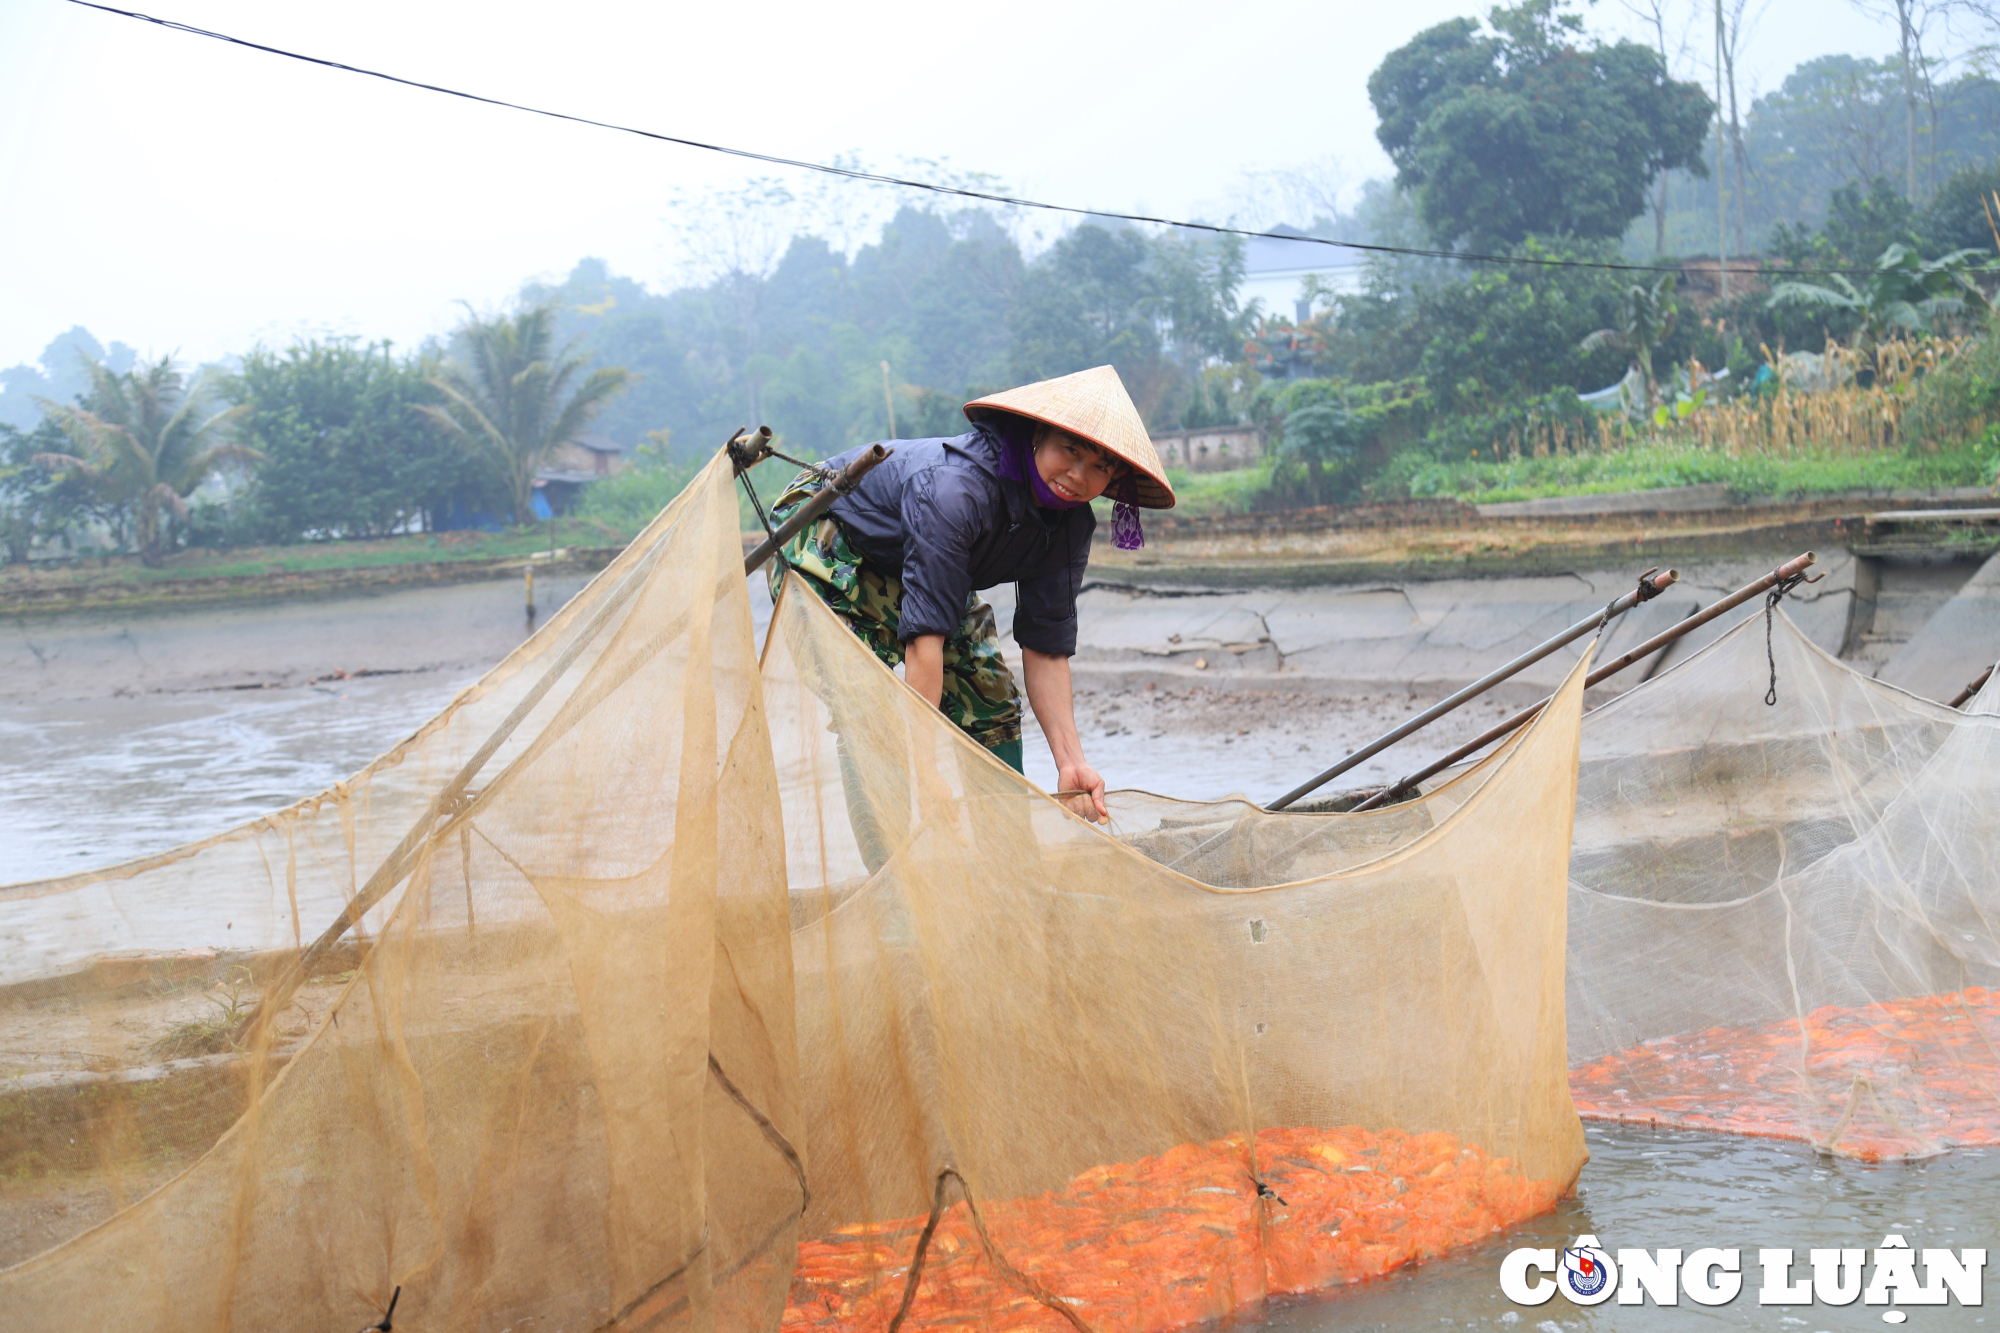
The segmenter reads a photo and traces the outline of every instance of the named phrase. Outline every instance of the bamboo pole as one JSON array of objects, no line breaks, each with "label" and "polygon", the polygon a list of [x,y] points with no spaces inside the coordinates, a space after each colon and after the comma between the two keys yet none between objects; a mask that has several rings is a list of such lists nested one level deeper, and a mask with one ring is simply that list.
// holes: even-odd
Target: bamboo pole
[{"label": "bamboo pole", "polygon": [[812,497],[772,532],[745,559],[745,575],[753,573],[768,560],[795,534],[819,518],[841,497],[852,492],[865,475],[894,452],[878,443],[857,455],[840,475]]},{"label": "bamboo pole", "polygon": [[1961,690],[1950,702],[1948,706],[1960,709],[1981,691],[1993,675],[1994,667],[1990,665],[1986,670]]},{"label": "bamboo pole", "polygon": [[1506,664],[1409,719],[1271,803],[1266,809],[1282,810],[1357,765],[1586,634],[1595,631],[1611,619],[1652,598],[1677,581],[1679,573],[1671,568],[1656,578],[1657,567],[1642,574],[1634,591],[1615,599],[1605,609],[1574,624]]},{"label": "bamboo pole", "polygon": [[[1656,652],[1690,632],[1773,587],[1801,574],[1816,561],[1816,553],[1808,551],[1633,649],[1588,674],[1585,687],[1594,686]],[[1395,795],[1463,760],[1529,722],[1552,699],[1552,695],[1528,707],[1439,760],[1387,786],[1354,807],[1349,814],[1379,808]]]}]

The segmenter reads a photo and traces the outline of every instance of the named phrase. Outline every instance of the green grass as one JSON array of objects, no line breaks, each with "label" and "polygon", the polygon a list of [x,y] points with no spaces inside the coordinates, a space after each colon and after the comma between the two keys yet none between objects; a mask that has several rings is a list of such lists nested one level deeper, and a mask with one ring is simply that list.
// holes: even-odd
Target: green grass
[{"label": "green grass", "polygon": [[[1175,493],[1177,503],[1171,513],[1177,517],[1196,517],[1250,512],[1257,497],[1270,487],[1272,469],[1266,464],[1232,471],[1195,473],[1176,468],[1168,470],[1168,479]],[[1108,526],[1112,516],[1112,501],[1101,499],[1094,504],[1100,524]]]},{"label": "green grass", "polygon": [[[569,517],[550,523],[495,533],[459,532],[362,540],[239,548],[225,551],[189,550],[171,556],[159,570],[144,569],[135,556],[114,556],[108,562],[92,557],[32,575],[37,579],[53,578],[94,582],[110,577],[141,584],[200,578],[227,578],[523,557],[556,547],[601,547],[622,545],[633,534],[596,518]],[[5,569],[5,578],[26,577],[17,566]]]},{"label": "green grass", "polygon": [[1567,495],[1602,494],[1716,483],[1727,485],[1733,498],[1770,497],[1797,498],[1862,489],[1912,489],[1993,484],[1992,461],[1975,448],[1931,453],[1748,455],[1734,458],[1701,448],[1663,444],[1633,446],[1613,453],[1547,457],[1495,462],[1443,462],[1411,459],[1392,464],[1383,480],[1406,484],[1413,498],[1454,496],[1479,503],[1495,503]]}]

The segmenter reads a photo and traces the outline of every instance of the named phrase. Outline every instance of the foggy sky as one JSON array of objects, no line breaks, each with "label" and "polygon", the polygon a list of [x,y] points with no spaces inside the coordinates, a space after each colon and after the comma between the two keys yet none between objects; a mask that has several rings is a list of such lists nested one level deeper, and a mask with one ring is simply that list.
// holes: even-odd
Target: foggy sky
[{"label": "foggy sky", "polygon": [[[688,271],[672,199],[772,173],[754,164],[467,103],[288,61],[50,0],[0,0],[0,367],[35,359],[50,338],[80,322],[102,340],[201,361],[304,333],[348,333],[412,343],[455,324],[465,302],[492,309],[531,277],[558,277],[585,254],[652,285],[670,284]],[[1242,209],[1244,172],[1336,157],[1351,183],[1386,173],[1364,84],[1381,57],[1427,25],[1484,9],[1462,0],[1254,5],[1055,3],[693,4],[436,0],[146,0],[146,11],[243,37],[516,101],[817,161],[852,152],[877,165],[927,158],[999,175],[1017,192],[1071,204],[1217,218]],[[1770,0],[1745,52],[1745,95],[1770,89],[1799,61],[1833,51],[1884,55],[1895,33],[1840,0]],[[1594,30],[1651,38],[1616,0],[1588,11]],[[1700,27],[1683,76],[1707,73]]]}]

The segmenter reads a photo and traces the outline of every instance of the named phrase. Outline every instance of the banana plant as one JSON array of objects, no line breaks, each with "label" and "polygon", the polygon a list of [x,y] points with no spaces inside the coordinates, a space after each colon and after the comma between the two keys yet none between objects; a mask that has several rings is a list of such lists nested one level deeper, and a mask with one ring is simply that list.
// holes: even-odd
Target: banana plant
[{"label": "banana plant", "polygon": [[1655,408],[1652,419],[1655,425],[1661,427],[1684,420],[1702,407],[1706,401],[1708,391],[1705,387],[1695,390],[1692,395],[1677,393],[1675,402],[1671,405],[1663,403]]},{"label": "banana plant", "polygon": [[1976,248],[1957,249],[1934,260],[1925,260],[1914,248],[1898,243],[1888,246],[1859,286],[1843,274],[1829,274],[1827,283],[1792,280],[1773,285],[1769,306],[1791,305],[1852,312],[1861,318],[1863,344],[1872,347],[1897,334],[1930,334],[1940,322],[1961,318],[1971,313],[1992,314],[1994,304],[1974,275],[1993,270],[1993,265],[1975,262],[1987,252]]},{"label": "banana plant", "polygon": [[1649,283],[1633,282],[1619,296],[1618,327],[1600,329],[1586,336],[1578,346],[1585,355],[1606,348],[1628,353],[1632,368],[1641,375],[1646,389],[1645,413],[1654,414],[1659,396],[1653,368],[1653,349],[1672,333],[1678,318],[1674,274],[1665,275]]}]

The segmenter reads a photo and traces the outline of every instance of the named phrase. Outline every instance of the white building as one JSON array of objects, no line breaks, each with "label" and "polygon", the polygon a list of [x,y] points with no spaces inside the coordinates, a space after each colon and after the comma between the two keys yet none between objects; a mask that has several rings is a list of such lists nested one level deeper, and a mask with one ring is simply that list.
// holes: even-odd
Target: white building
[{"label": "white building", "polygon": [[[1303,294],[1306,279],[1317,276],[1323,285],[1339,293],[1358,293],[1364,288],[1363,268],[1367,252],[1317,243],[1309,239],[1293,241],[1260,236],[1245,238],[1245,277],[1238,298],[1246,306],[1251,299],[1261,299],[1265,315],[1303,320],[1312,314]],[[1283,224],[1269,229],[1276,234],[1305,238],[1308,234]]]}]

